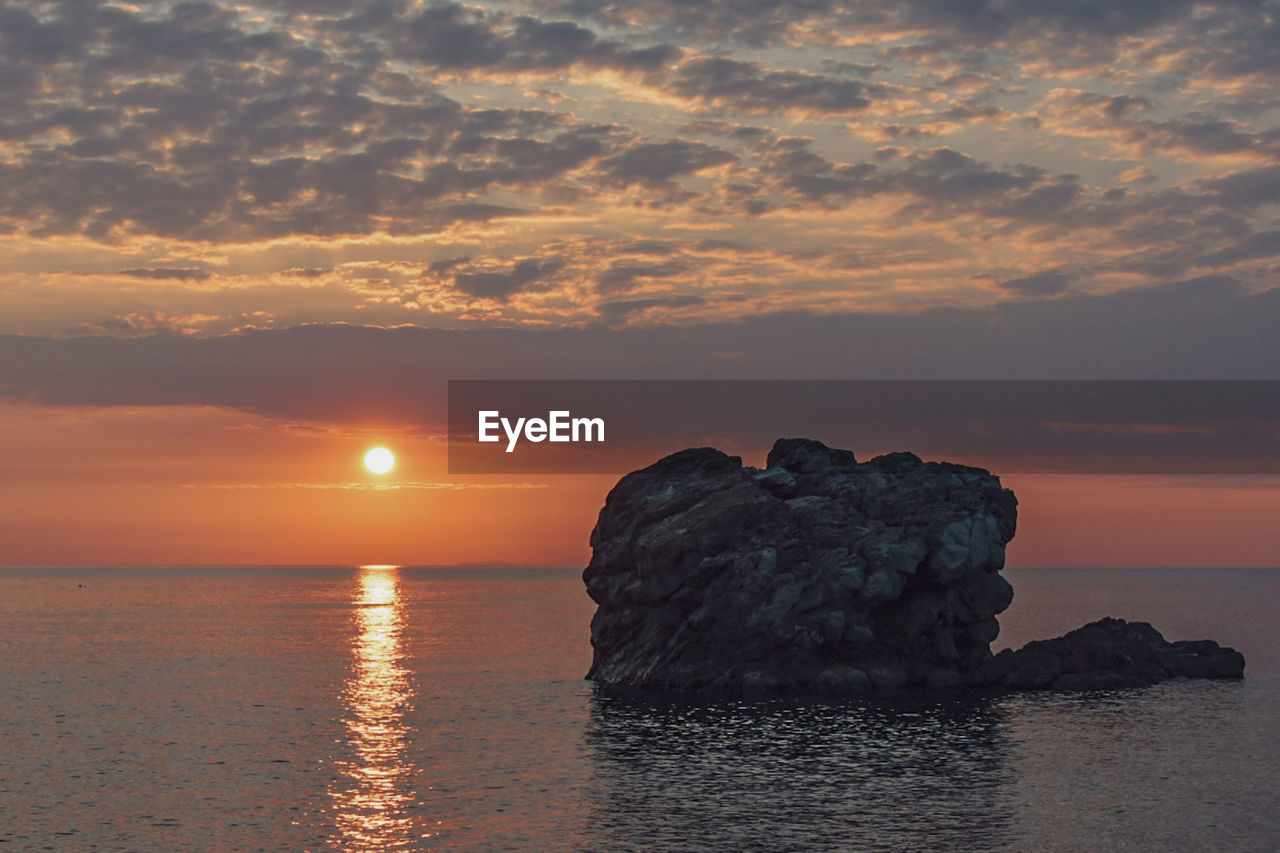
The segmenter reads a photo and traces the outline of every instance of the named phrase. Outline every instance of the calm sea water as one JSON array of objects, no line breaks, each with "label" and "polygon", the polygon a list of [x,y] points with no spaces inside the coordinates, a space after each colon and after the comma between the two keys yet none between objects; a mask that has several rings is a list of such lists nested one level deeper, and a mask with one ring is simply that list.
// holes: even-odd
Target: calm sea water
[{"label": "calm sea water", "polygon": [[1248,663],[1244,682],[1181,682],[1141,690],[910,704],[653,704],[598,695],[582,678],[590,659],[587,626],[592,610],[575,569],[263,569],[0,570],[0,850],[592,850],[1280,850],[1280,626],[1280,570],[1009,571],[1017,595],[996,648],[1062,632],[1105,614],[1150,620],[1170,638],[1210,637],[1243,650]]}]

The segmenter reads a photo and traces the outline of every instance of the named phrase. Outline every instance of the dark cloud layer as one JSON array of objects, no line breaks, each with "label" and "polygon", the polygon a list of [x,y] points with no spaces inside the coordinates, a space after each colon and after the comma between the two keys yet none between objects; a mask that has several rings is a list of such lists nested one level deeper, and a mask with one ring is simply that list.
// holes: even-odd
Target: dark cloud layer
[{"label": "dark cloud layer", "polygon": [[860,112],[889,87],[719,57],[703,57],[686,47],[607,40],[578,24],[440,3],[415,11],[395,3],[297,9],[293,18],[201,3],[141,11],[68,2],[51,4],[39,14],[7,7],[1,77],[9,83],[0,137],[14,148],[0,169],[0,226],[43,236],[80,233],[105,241],[137,233],[191,240],[266,239],[293,234],[435,233],[457,223],[479,222],[520,212],[485,200],[490,192],[543,189],[595,161],[607,185],[623,174],[639,183],[664,186],[667,178],[735,159],[729,152],[673,152],[682,169],[658,169],[654,157],[680,142],[646,141],[620,127],[591,125],[564,111],[467,107],[441,94],[434,84],[443,74],[483,80],[516,75],[606,71],[697,105],[762,114],[795,110],[834,115]]},{"label": "dark cloud layer", "polygon": [[[788,308],[840,311],[873,304],[885,311],[1013,299],[1069,314],[1079,294],[1191,280],[1210,272],[1255,294],[1276,285],[1276,200],[1280,198],[1280,129],[1273,128],[1278,0],[1044,3],[1031,0],[916,0],[890,5],[851,0],[709,2],[557,0],[502,4],[373,0],[125,5],[53,0],[0,6],[0,236],[24,237],[46,255],[83,237],[116,259],[45,267],[33,275],[97,276],[130,295],[61,321],[55,328],[132,336],[169,328],[187,337],[272,321],[279,294],[251,305],[255,285],[294,288],[294,313],[282,311],[281,325],[307,320],[443,323],[631,324],[708,321]],[[352,248],[353,266],[315,246],[384,244],[395,259]],[[661,252],[617,249],[642,227]],[[234,290],[235,308],[218,308],[209,293]],[[278,249],[285,262],[265,273],[262,257]]]},{"label": "dark cloud layer", "polygon": [[[670,182],[730,163],[722,198],[759,177],[796,199],[828,207],[885,191],[916,193],[925,204],[986,200],[992,216],[1061,219],[1082,195],[1074,179],[1037,166],[993,167],[951,148],[908,152],[905,169],[886,175],[869,162],[818,161],[805,149],[753,151],[743,138],[735,151],[685,139],[656,140],[616,125],[593,124],[570,112],[467,106],[443,95],[430,83],[449,74],[482,81],[515,75],[608,72],[696,108],[750,115],[854,116],[905,97],[902,86],[701,53],[694,42],[670,43],[662,37],[795,37],[797,25],[821,25],[826,32],[927,31],[946,41],[1052,32],[1103,41],[1171,25],[1191,27],[1191,3],[1003,3],[921,0],[888,10],[876,4],[813,2],[613,5],[578,0],[550,8],[577,21],[549,19],[442,2],[418,10],[397,2],[286,6],[287,13],[194,3],[134,12],[124,7],[55,3],[41,9],[3,8],[7,107],[0,133],[13,152],[0,167],[0,227],[44,236],[81,233],[105,241],[132,234],[199,240],[259,240],[291,235],[425,234],[528,212],[545,191],[591,193],[614,187],[647,187],[669,200],[696,198]],[[1142,117],[1155,105],[1149,95],[1075,93],[1061,107],[1091,111],[1126,144],[1220,155],[1249,152],[1275,158],[1275,138],[1205,111],[1158,119]],[[1206,201],[1244,204],[1272,197],[1269,176],[1258,174],[1206,181]],[[1207,18],[1245,33],[1269,28],[1271,3],[1216,3],[1204,8]],[[931,122],[982,122],[1003,116],[999,107],[970,100],[929,112]],[[756,196],[725,211],[759,215],[787,203]],[[934,132],[892,123],[882,131],[897,139],[926,139]],[[492,195],[509,191],[534,193],[527,206],[496,202]],[[664,23],[652,34],[615,26],[623,19]],[[618,36],[605,37],[583,24],[591,20]]]},{"label": "dark cloud layer", "polygon": [[[0,396],[57,405],[212,405],[242,409],[284,419],[345,423],[389,418],[411,424],[438,416],[448,378],[911,378],[1280,378],[1280,355],[1273,342],[1280,321],[1280,288],[1249,295],[1232,278],[1214,277],[1102,296],[1066,295],[1054,300],[1022,300],[986,310],[937,309],[912,315],[767,315],[737,323],[614,330],[605,326],[554,330],[440,330],[322,325],[209,338],[162,335],[130,339],[87,337],[56,339],[0,335]],[[617,303],[617,311],[645,310],[644,301]]]}]

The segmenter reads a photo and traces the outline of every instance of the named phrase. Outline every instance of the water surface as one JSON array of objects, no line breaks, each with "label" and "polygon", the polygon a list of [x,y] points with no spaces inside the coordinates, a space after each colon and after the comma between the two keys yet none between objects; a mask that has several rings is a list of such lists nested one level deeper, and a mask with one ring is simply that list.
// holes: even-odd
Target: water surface
[{"label": "water surface", "polygon": [[1176,682],[1139,690],[912,703],[652,703],[600,694],[581,678],[590,661],[587,626],[592,610],[576,570],[552,569],[10,569],[0,571],[0,834],[6,849],[107,850],[868,850],[957,849],[1267,850],[1280,848],[1274,793],[1280,786],[1280,644],[1273,614],[1280,597],[1280,572],[1265,570],[1012,570],[1016,597],[996,647],[1060,633],[1104,614],[1151,621],[1170,638],[1210,637],[1244,650],[1248,663],[1244,682]]}]

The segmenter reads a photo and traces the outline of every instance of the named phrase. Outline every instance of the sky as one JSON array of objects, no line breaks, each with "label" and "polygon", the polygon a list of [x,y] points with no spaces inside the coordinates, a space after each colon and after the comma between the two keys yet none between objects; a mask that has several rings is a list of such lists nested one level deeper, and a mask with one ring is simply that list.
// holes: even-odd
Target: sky
[{"label": "sky", "polygon": [[[441,428],[447,378],[1280,378],[1280,123],[1280,2],[909,0],[901,3],[753,0],[550,0],[471,4],[325,0],[121,4],[69,1],[0,4],[0,564],[265,563],[585,563],[588,531],[614,477],[449,477]],[[1275,478],[1017,477],[1023,522],[1009,558],[1022,565],[1280,565],[1280,544],[1265,522],[1280,506]],[[359,465],[373,443],[393,448],[401,465],[379,480]]]}]

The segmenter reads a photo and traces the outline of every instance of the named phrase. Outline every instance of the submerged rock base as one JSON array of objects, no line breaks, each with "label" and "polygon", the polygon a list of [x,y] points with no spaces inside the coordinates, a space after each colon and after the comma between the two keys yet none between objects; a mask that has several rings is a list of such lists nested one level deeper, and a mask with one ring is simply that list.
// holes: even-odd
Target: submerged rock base
[{"label": "submerged rock base", "polygon": [[925,688],[1072,689],[1147,684],[1174,676],[1240,677],[1244,658],[1209,641],[1168,643],[1147,624],[1104,619],[1061,637],[992,656],[989,646],[1000,630],[995,617],[1011,603],[1013,590],[999,572],[1016,526],[1016,498],[984,469],[944,463],[925,463],[911,453],[894,453],[859,464],[852,453],[805,439],[779,439],[762,470],[743,466],[741,460],[707,447],[682,451],[623,478],[609,494],[591,538],[593,557],[584,574],[588,594],[599,605],[591,626],[594,659],[588,677],[605,684],[666,692],[849,695]]}]

